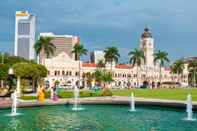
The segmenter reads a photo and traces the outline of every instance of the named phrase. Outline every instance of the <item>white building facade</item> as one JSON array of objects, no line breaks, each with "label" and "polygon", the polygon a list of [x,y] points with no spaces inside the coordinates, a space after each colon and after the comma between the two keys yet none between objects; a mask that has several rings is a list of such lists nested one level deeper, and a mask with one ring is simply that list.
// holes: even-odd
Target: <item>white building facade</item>
[{"label": "white building facade", "polygon": [[[137,67],[129,64],[117,64],[113,63],[112,68],[113,82],[108,86],[111,88],[126,88],[139,87],[145,84],[152,88],[157,87],[162,83],[163,84],[178,83],[182,85],[183,86],[187,86],[188,84],[188,74],[187,65],[185,65],[185,68],[181,77],[182,78],[178,78],[178,75],[174,74],[172,74],[170,68],[162,68],[161,71],[161,82],[160,79],[160,67],[156,64],[155,66],[154,61],[154,39],[153,39],[151,34],[147,28],[146,28],[144,32],[141,37],[139,47],[143,51],[145,55],[146,61],[147,62],[143,63],[141,67],[138,67],[138,74],[137,71]],[[83,76],[83,74],[88,72],[93,73],[98,68],[95,63],[84,63],[79,61],[75,61],[64,52],[62,52],[62,53],[55,57],[50,59],[47,59],[45,65],[49,71],[49,75],[46,79],[50,84],[51,86],[56,80],[60,81],[60,85],[64,85],[68,83],[74,84],[82,77],[79,77],[79,66],[81,70],[80,72],[80,76]],[[107,70],[111,71],[111,65],[107,64],[106,64],[104,69]],[[87,85],[85,81],[84,80],[85,84],[83,85]]]},{"label": "white building facade", "polygon": [[35,15],[31,14],[26,11],[16,11],[15,20],[15,43],[14,54],[15,56],[19,56],[29,60],[31,60],[35,59],[35,52],[34,48],[35,40],[35,27],[36,21],[35,23],[36,18]]}]

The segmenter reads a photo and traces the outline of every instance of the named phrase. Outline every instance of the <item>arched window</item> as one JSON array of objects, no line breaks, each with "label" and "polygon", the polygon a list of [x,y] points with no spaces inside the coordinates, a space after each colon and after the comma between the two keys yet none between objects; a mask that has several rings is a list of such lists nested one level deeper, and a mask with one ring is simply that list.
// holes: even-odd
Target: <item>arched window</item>
[{"label": "arched window", "polygon": [[62,71],[62,75],[65,75],[65,71]]},{"label": "arched window", "polygon": [[56,72],[55,70],[54,75],[57,76],[57,71]]}]

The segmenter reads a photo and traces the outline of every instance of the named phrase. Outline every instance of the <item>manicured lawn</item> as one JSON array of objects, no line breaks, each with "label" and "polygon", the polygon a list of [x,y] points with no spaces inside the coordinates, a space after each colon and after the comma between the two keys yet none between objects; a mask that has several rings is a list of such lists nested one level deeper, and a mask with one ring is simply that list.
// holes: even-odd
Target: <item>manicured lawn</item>
[{"label": "manicured lawn", "polygon": [[197,101],[197,89],[182,89],[178,88],[180,89],[136,89],[120,90],[112,90],[114,96],[130,96],[132,91],[133,93],[134,91],[135,97],[151,98],[158,99],[163,99],[180,100],[186,100],[186,96],[190,93],[192,96],[193,101]]}]

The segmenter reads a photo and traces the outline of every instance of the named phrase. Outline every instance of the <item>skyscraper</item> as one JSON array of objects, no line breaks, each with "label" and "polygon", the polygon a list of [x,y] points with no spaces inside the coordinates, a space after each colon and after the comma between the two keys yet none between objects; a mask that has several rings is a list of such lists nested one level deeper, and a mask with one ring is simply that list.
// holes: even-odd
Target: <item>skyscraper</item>
[{"label": "skyscraper", "polygon": [[61,53],[64,52],[70,57],[70,58],[75,59],[75,57],[73,53],[72,54],[72,50],[74,46],[74,45],[80,43],[80,38],[78,36],[68,35],[56,35],[50,32],[48,33],[40,33],[40,38],[41,36],[44,37],[50,37],[52,38],[51,43],[53,43],[53,44],[56,48],[54,52],[54,56],[56,56]]},{"label": "skyscraper", "polygon": [[90,59],[92,63],[97,63],[95,64],[100,63],[98,62],[102,60],[104,62],[105,61],[104,56],[104,51],[100,50],[97,50],[90,53]]},{"label": "skyscraper", "polygon": [[26,11],[16,11],[15,20],[15,47],[14,52],[15,56],[19,56],[29,60],[31,60],[35,58],[34,43],[35,45],[35,15],[31,14]]}]

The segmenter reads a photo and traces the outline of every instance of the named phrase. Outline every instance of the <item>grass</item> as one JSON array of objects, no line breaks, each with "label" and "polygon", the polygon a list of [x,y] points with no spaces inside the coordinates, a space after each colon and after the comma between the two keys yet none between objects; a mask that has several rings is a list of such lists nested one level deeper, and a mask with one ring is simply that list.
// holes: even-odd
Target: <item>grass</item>
[{"label": "grass", "polygon": [[189,94],[193,95],[192,96],[193,101],[197,101],[197,89],[190,89],[192,88],[188,89],[184,88],[185,89],[176,88],[178,89],[151,89],[153,90],[149,89],[134,89],[116,90],[112,90],[113,95],[116,96],[130,96],[132,91],[133,93],[134,91],[135,97],[151,98],[158,99],[162,99],[179,100],[186,100],[186,96]]},{"label": "grass", "polygon": [[20,99],[25,100],[36,100],[38,98],[35,96],[21,96]]}]

